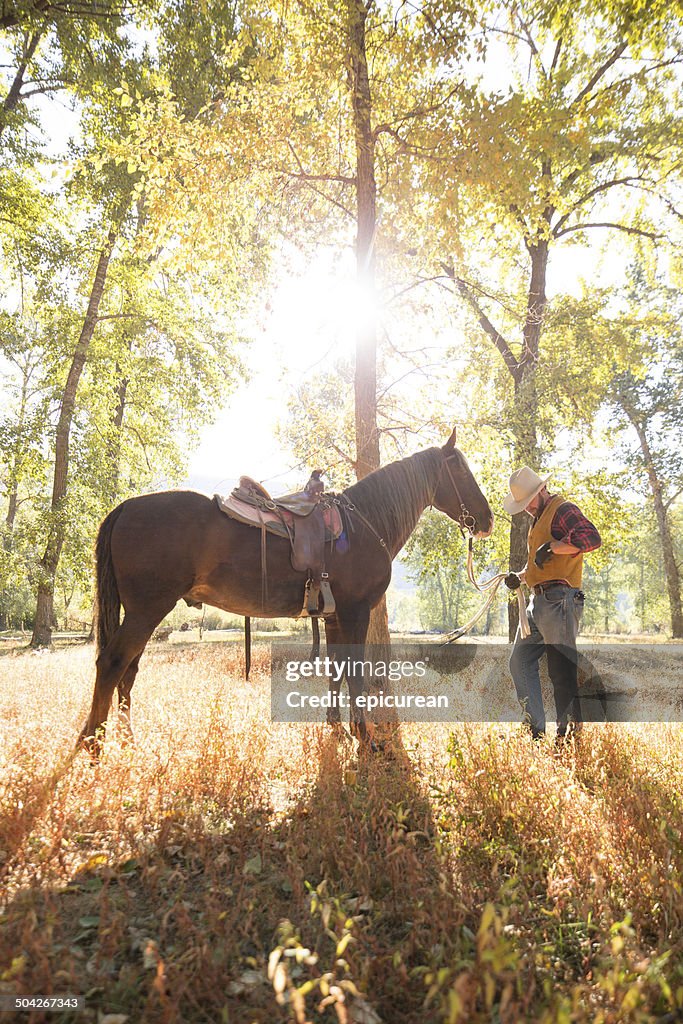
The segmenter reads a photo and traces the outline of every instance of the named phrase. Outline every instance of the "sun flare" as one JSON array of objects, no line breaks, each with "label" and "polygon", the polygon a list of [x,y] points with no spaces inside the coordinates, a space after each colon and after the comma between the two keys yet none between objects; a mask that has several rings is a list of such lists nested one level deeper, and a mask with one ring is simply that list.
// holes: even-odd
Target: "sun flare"
[{"label": "sun flare", "polygon": [[315,365],[328,360],[333,363],[339,358],[348,359],[353,356],[358,334],[380,318],[380,304],[376,294],[366,285],[357,279],[352,259],[332,260],[329,254],[322,254],[299,275],[285,277],[277,288],[271,303],[271,313],[267,332],[283,350],[290,370]]}]

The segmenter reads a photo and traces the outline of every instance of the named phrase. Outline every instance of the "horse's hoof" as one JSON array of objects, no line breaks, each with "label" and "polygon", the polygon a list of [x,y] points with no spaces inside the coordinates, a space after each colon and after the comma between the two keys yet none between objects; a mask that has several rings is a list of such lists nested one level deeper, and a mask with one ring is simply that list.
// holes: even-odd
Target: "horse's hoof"
[{"label": "horse's hoof", "polygon": [[88,735],[84,729],[80,735],[76,747],[76,752],[83,751],[89,758],[91,763],[95,764],[99,763],[101,755],[101,744],[95,736]]},{"label": "horse's hoof", "polygon": [[352,737],[344,726],[341,721],[332,720],[327,722],[337,740],[352,741]]}]

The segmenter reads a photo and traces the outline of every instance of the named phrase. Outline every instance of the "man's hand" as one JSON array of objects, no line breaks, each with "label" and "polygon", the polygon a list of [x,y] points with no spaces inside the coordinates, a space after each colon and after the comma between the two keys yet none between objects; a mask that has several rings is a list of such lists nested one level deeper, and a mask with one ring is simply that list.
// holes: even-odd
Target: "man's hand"
[{"label": "man's hand", "polygon": [[548,561],[552,558],[554,553],[551,548],[551,542],[546,542],[537,549],[534,559],[535,565],[540,569],[542,569]]},{"label": "man's hand", "polygon": [[504,582],[507,588],[514,591],[520,587],[521,583],[520,575],[513,572],[511,572],[504,577]]}]

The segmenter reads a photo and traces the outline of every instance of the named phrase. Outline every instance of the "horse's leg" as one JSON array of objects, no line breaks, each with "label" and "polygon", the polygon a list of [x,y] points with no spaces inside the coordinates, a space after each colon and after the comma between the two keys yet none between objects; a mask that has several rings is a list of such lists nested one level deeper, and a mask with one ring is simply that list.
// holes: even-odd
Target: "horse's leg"
[{"label": "horse's leg", "polygon": [[131,690],[136,677],[141,655],[137,655],[131,662],[117,686],[118,696],[118,719],[122,732],[122,742],[134,743],[134,735],[131,720]]},{"label": "horse's leg", "polygon": [[169,609],[165,608],[156,614],[147,611],[143,613],[126,612],[123,622],[107,646],[102,650],[97,659],[97,670],[92,705],[88,718],[80,734],[79,743],[84,745],[95,758],[101,753],[101,740],[114,691],[133,661],[139,658],[154,630]]},{"label": "horse's leg", "polygon": [[370,609],[368,603],[362,602],[349,608],[337,611],[342,643],[354,647],[348,653],[351,664],[347,671],[347,680],[349,688],[351,731],[359,740],[362,746],[372,746],[372,723],[368,722],[364,708],[358,704],[358,699],[363,692],[364,684],[363,673],[356,670],[352,664],[357,661],[363,661],[370,614]]},{"label": "horse's leg", "polygon": [[[337,645],[341,642],[341,633],[338,621],[336,615],[325,619],[326,653],[333,663],[335,659]],[[336,726],[341,725],[341,717],[338,702],[332,707],[328,707],[326,716],[328,724]],[[329,691],[334,697],[336,702],[338,700],[341,684],[341,679],[332,678],[329,682]]]}]

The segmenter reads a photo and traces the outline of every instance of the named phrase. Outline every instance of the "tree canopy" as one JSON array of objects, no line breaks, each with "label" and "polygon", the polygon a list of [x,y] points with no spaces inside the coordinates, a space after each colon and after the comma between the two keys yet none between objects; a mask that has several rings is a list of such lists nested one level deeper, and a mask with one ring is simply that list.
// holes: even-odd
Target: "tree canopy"
[{"label": "tree canopy", "polygon": [[[6,4],[0,22],[5,59],[0,94],[0,254],[6,283],[0,304],[5,401],[0,428],[0,455],[4,468],[3,611],[8,622],[11,590],[29,585],[44,592],[43,638],[60,573],[87,589],[82,563],[102,513],[129,493],[182,480],[192,444],[236,387],[244,369],[240,345],[280,282],[289,246],[312,261],[321,250],[354,257],[355,355],[328,350],[283,406],[281,432],[298,462],[308,458],[314,427],[316,457],[338,485],[396,455],[443,440],[457,420],[467,453],[490,493],[501,496],[508,473],[521,462],[552,469],[591,506],[605,478],[629,471],[634,481],[621,497],[611,488],[604,516],[639,506],[658,524],[675,633],[680,596],[679,516],[680,348],[677,282],[680,222],[682,12],[680,4],[632,0],[601,5],[528,0],[457,4],[436,0],[409,6],[349,0],[274,5],[176,0],[171,4]],[[500,526],[484,560],[516,566],[525,556],[525,520],[515,516],[507,539]],[[447,565],[452,542],[425,529],[413,552],[417,575],[427,580],[436,551]],[[595,573],[632,556],[631,534],[595,557]],[[596,444],[612,464],[591,464]],[[69,115],[64,132],[53,131],[60,112]]]}]

